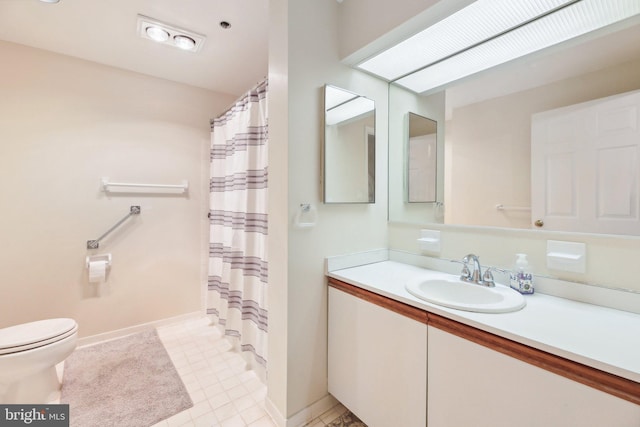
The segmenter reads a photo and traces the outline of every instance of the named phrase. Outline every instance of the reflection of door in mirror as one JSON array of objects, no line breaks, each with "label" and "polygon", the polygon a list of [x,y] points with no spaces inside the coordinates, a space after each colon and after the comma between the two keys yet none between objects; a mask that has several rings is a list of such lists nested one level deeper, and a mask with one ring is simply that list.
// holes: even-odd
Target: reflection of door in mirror
[{"label": "reflection of door in mirror", "polygon": [[[630,61],[606,66],[608,62],[600,61],[605,68],[583,73],[537,87],[462,105],[451,105],[451,119],[446,122],[447,136],[446,141],[448,160],[444,176],[448,178],[445,199],[448,206],[444,223],[516,228],[539,229],[534,223],[542,217],[532,213],[532,196],[539,184],[533,184],[532,178],[531,139],[531,119],[534,114],[634,90],[640,89],[640,55]],[[497,70],[475,80],[471,80],[450,91],[472,93],[471,87],[492,87],[487,81],[494,81],[493,73],[506,82],[508,73]],[[608,42],[594,48],[581,48],[580,52],[591,52],[589,57],[599,57],[594,53],[609,52],[614,46],[629,47],[629,44]],[[582,191],[583,186],[576,188],[575,197],[582,198],[593,197],[593,191]],[[519,72],[519,81],[528,81],[529,77],[535,77],[535,73]],[[543,224],[542,230],[555,231],[553,221],[547,222]],[[559,60],[567,55],[564,50],[551,58]],[[633,34],[640,37],[640,26],[633,27]],[[589,120],[583,126],[592,126],[596,124],[595,120]],[[589,228],[588,233],[602,233],[594,228]],[[555,198],[555,207],[559,208],[560,198]],[[559,168],[553,173],[563,173]],[[606,197],[614,195],[609,192]]]},{"label": "reflection of door in mirror", "polygon": [[407,152],[407,199],[409,203],[424,202],[436,202],[437,176],[437,122],[422,116],[409,112],[409,126]]},{"label": "reflection of door in mirror", "polygon": [[640,235],[640,193],[638,172],[640,167],[640,90],[536,114],[532,118],[531,158],[532,164],[532,213],[535,226],[556,230],[635,235]]},{"label": "reflection of door in mirror", "polygon": [[374,101],[354,93],[335,87],[327,85],[325,89],[325,130],[324,153],[324,203],[375,203],[375,106]]}]

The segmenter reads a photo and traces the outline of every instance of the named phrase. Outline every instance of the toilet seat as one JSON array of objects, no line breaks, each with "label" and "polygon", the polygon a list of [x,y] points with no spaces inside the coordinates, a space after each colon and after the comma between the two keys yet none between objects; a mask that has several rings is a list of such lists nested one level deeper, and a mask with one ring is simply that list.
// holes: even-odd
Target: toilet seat
[{"label": "toilet seat", "polygon": [[59,341],[76,333],[78,328],[77,324],[73,319],[65,318],[57,318],[32,322],[0,329],[0,355],[15,353],[43,346]]}]

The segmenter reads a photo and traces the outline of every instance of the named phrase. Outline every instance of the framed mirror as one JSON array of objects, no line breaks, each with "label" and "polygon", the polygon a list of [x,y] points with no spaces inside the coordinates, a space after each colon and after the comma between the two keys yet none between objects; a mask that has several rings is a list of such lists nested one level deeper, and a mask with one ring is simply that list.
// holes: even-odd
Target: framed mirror
[{"label": "framed mirror", "polygon": [[[441,125],[444,121],[444,92],[426,96],[420,96],[398,85],[389,84],[389,144],[388,149],[389,163],[389,202],[388,211],[389,221],[420,224],[425,223],[443,223],[444,219],[443,201],[445,186],[443,176],[445,168],[444,129]],[[421,146],[416,141],[411,148],[412,137],[429,135],[430,142]]]},{"label": "framed mirror", "polygon": [[[638,231],[599,228],[592,225],[583,226],[576,222],[558,228],[554,219],[565,212],[558,211],[556,203],[593,198],[607,202],[594,212],[598,217],[615,216],[614,220],[620,224],[623,215],[639,217],[633,212],[640,212],[640,187],[636,172],[640,160],[638,156],[622,156],[612,164],[611,156],[598,159],[598,167],[588,167],[589,172],[601,171],[604,165],[615,164],[615,171],[590,180],[599,183],[594,189],[586,190],[587,179],[583,178],[563,183],[574,182],[573,193],[557,193],[563,186],[553,183],[551,196],[536,197],[548,180],[537,179],[535,159],[532,155],[538,150],[538,140],[534,134],[534,118],[540,116],[640,90],[640,17],[501,65],[432,91],[418,94],[392,83],[389,90],[389,161],[390,192],[394,184],[390,180],[404,167],[402,160],[392,156],[404,143],[398,140],[405,130],[396,124],[409,112],[415,112],[426,117],[437,118],[439,134],[443,136],[444,167],[438,170],[438,180],[444,184],[438,200],[444,203],[444,224],[482,226],[569,232],[638,235]],[[610,114],[583,122],[584,126],[560,128],[561,135],[571,135],[575,130],[594,129],[598,132],[621,133],[628,123],[640,123],[640,107],[632,112],[625,110],[624,117]],[[443,223],[426,208],[417,216],[411,210],[411,204],[390,195],[390,220],[416,224]],[[416,106],[436,100],[442,117],[416,110]],[[546,210],[553,208],[552,218],[537,215],[536,210],[540,204]],[[556,170],[563,173],[569,170],[565,163],[560,169],[548,169],[547,178]],[[613,140],[611,134],[600,138],[611,146]],[[612,123],[609,128],[596,130],[606,123]],[[623,180],[621,176],[633,176],[634,180]],[[576,143],[587,139],[570,137]],[[610,149],[605,154],[615,153]],[[615,178],[615,184],[608,183]]]},{"label": "framed mirror", "polygon": [[406,172],[407,202],[412,203],[429,203],[436,202],[437,190],[437,122],[409,111],[408,116],[408,123],[406,143]]},{"label": "framed mirror", "polygon": [[323,191],[324,203],[375,203],[375,167],[376,147],[375,128],[375,105],[374,101],[358,94],[330,85],[324,85],[324,185]]}]

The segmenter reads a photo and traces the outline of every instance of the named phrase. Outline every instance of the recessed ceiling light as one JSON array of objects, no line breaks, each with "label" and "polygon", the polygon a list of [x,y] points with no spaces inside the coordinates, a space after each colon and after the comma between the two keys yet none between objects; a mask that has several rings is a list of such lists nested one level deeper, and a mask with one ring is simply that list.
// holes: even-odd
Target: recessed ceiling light
[{"label": "recessed ceiling light", "polygon": [[231,24],[227,21],[222,21],[218,24],[224,29],[227,29],[231,27]]},{"label": "recessed ceiling light", "polygon": [[156,26],[151,26],[146,28],[146,32],[149,37],[155,41],[162,42],[166,42],[169,38],[170,36],[168,32],[161,28]]},{"label": "recessed ceiling light", "polygon": [[52,4],[58,3],[61,0],[39,0],[42,2]]},{"label": "recessed ceiling light", "polygon": [[200,50],[205,41],[206,37],[200,34],[168,24],[159,21],[155,19],[140,15],[138,15],[137,24],[138,35],[143,38],[191,52],[196,52]]},{"label": "recessed ceiling light", "polygon": [[186,50],[192,50],[195,48],[196,44],[195,40],[190,37],[183,35],[176,35],[175,37],[174,35],[174,40],[175,46],[181,49]]}]

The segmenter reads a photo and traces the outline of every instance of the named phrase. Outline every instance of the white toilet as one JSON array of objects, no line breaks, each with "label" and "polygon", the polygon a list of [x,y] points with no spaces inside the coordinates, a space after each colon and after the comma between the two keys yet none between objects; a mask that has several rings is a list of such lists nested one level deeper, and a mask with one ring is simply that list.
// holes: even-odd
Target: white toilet
[{"label": "white toilet", "polygon": [[67,318],[56,318],[22,324],[0,329],[0,404],[28,403],[35,404],[41,404],[48,403],[56,398],[60,388],[60,383],[56,370],[56,365],[66,359],[76,347],[78,326],[75,320]]}]

